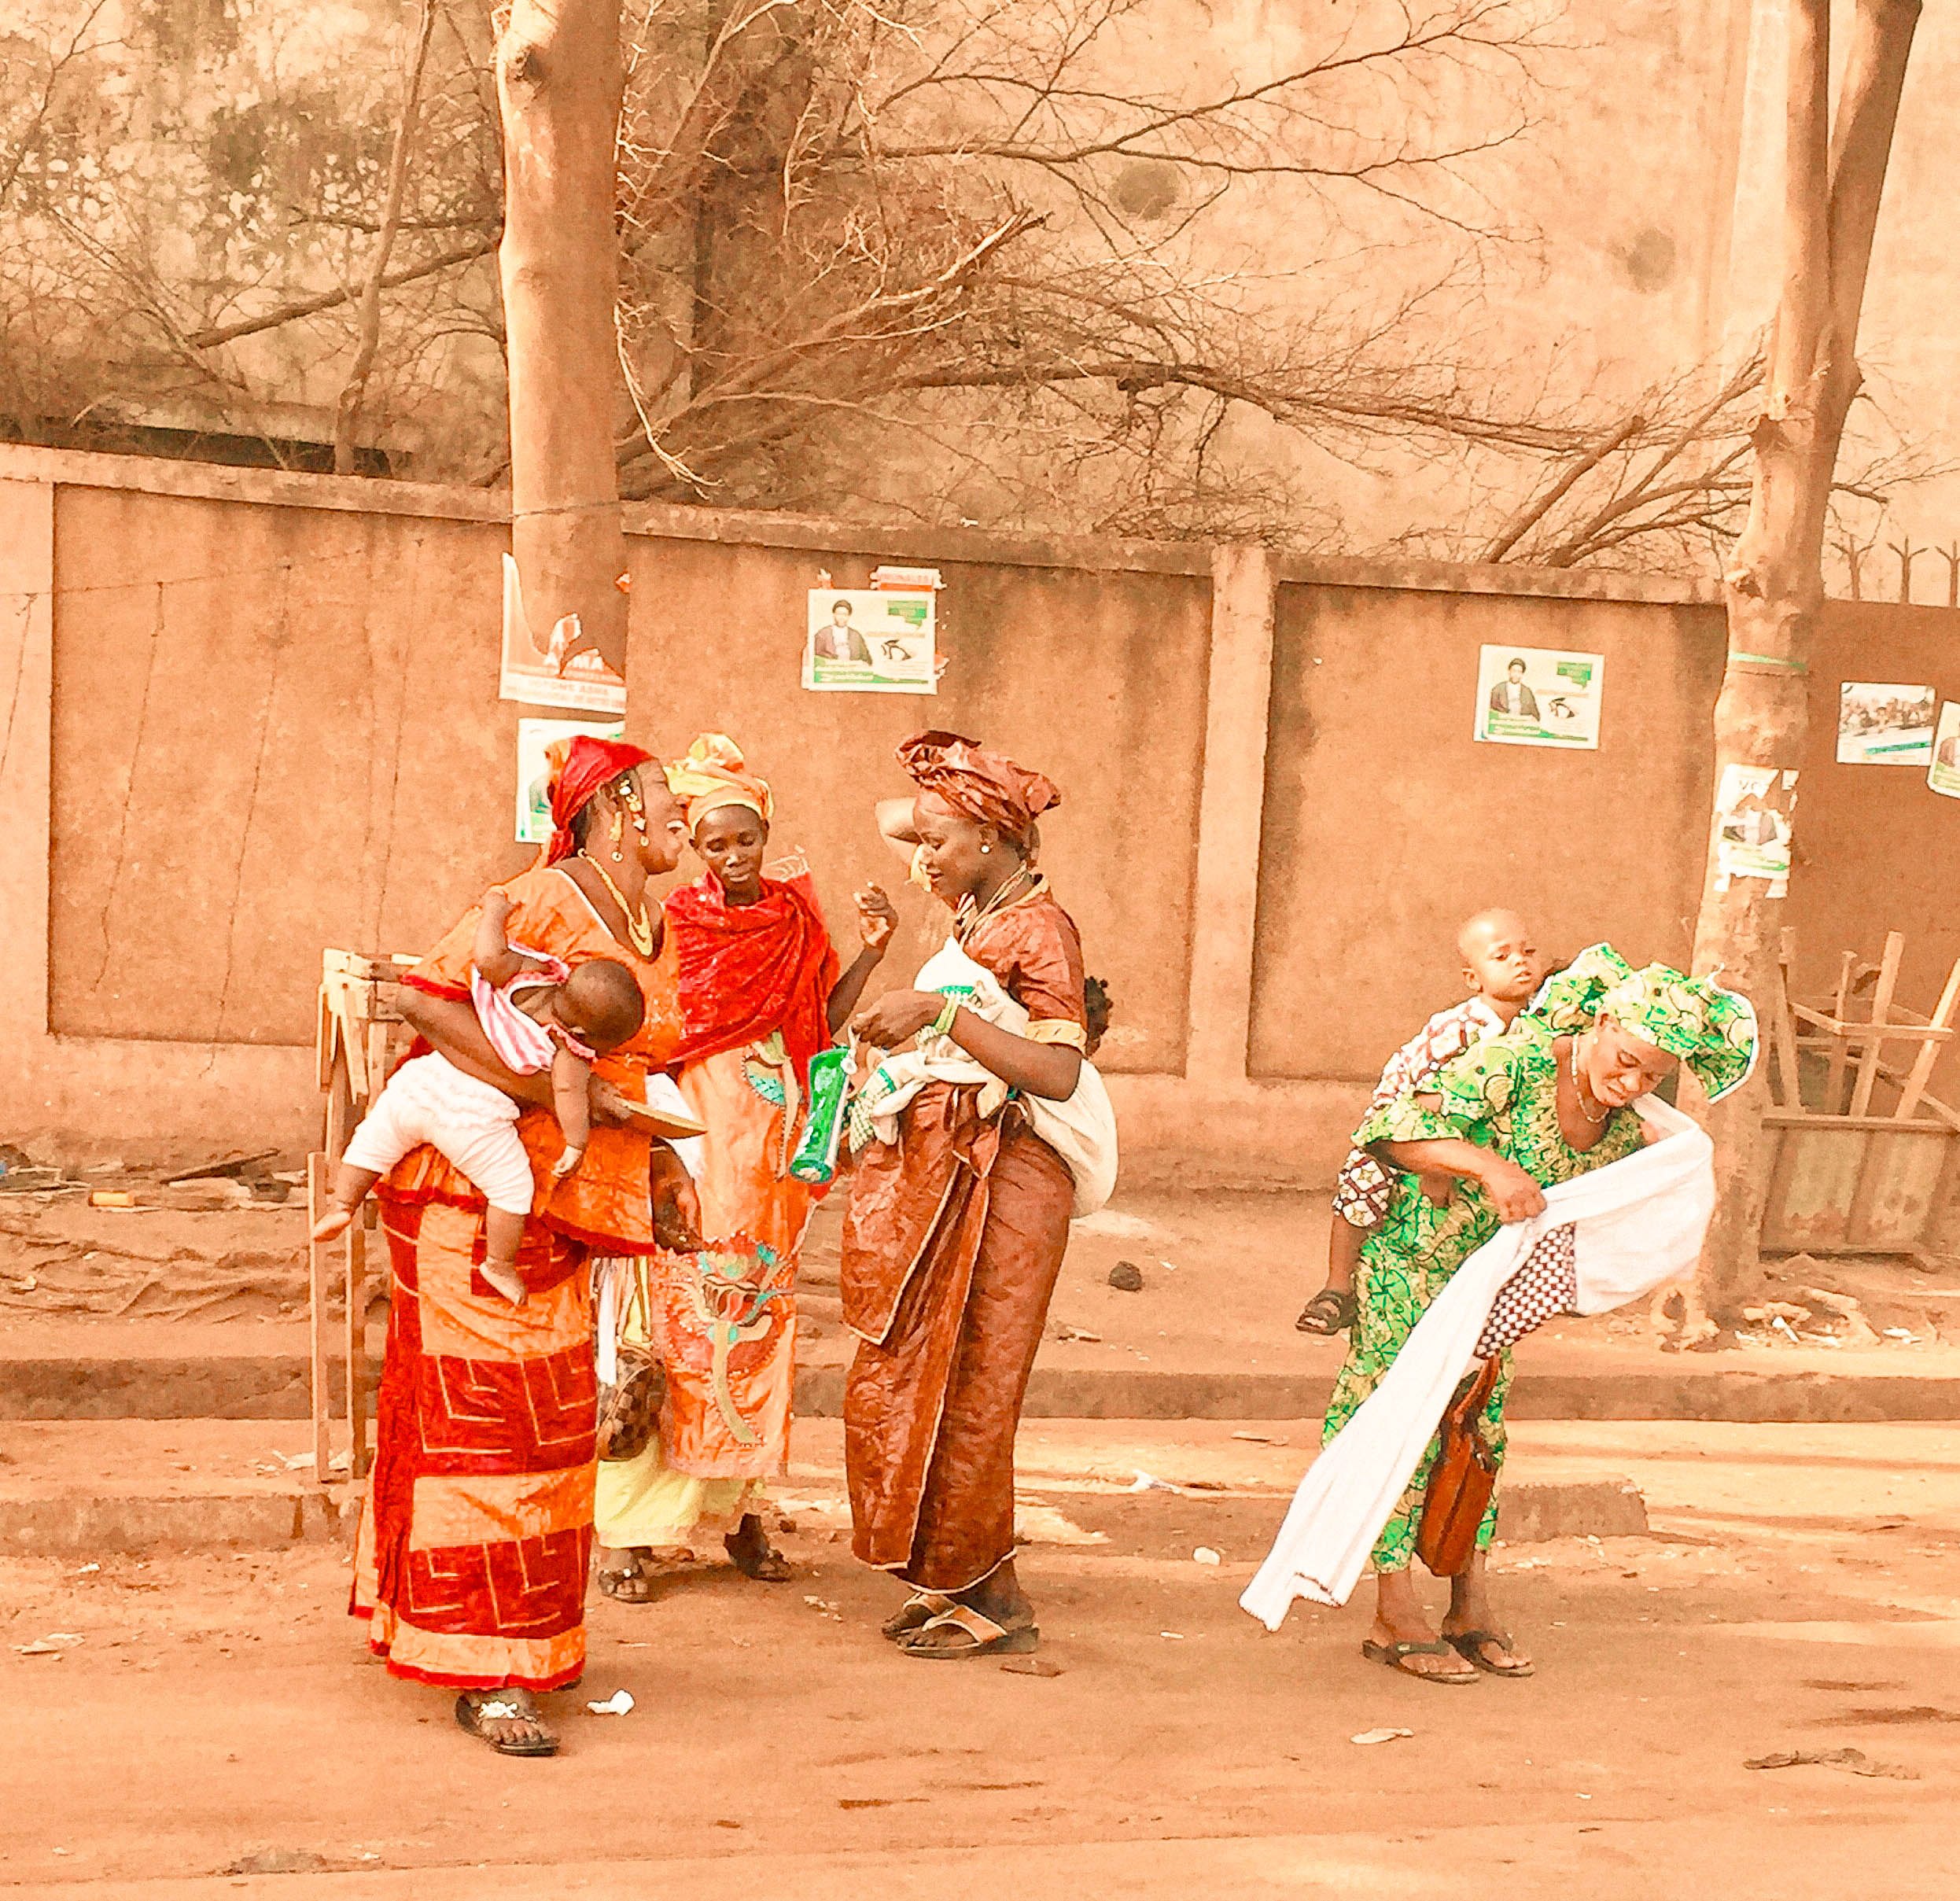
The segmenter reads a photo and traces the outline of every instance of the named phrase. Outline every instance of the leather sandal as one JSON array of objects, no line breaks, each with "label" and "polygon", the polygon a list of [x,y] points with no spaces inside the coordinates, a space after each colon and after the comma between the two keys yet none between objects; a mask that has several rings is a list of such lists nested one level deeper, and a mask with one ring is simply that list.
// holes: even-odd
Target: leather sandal
[{"label": "leather sandal", "polygon": [[[514,1703],[492,1695],[479,1701],[466,1693],[457,1697],[455,1707],[455,1719],[462,1729],[503,1755],[521,1757],[547,1757],[558,1753],[558,1739],[543,1729],[536,1709],[526,1710]],[[482,1726],[487,1721],[521,1721],[537,1725],[542,1733],[528,1739],[510,1741],[492,1737]]]},{"label": "leather sandal", "polygon": [[1357,1302],[1351,1291],[1325,1287],[1310,1299],[1295,1322],[1296,1330],[1315,1336],[1330,1337],[1351,1328],[1358,1315]]},{"label": "leather sandal", "polygon": [[1443,1641],[1477,1669],[1498,1677],[1515,1678],[1527,1678],[1534,1673],[1534,1666],[1527,1659],[1502,1664],[1492,1662],[1483,1654],[1486,1646],[1494,1645],[1507,1652],[1513,1649],[1512,1639],[1506,1634],[1482,1629],[1446,1634]]},{"label": "leather sandal", "polygon": [[895,1642],[952,1609],[956,1601],[952,1597],[931,1591],[919,1590],[908,1598],[897,1612],[881,1623],[881,1634]]},{"label": "leather sandal", "polygon": [[[990,1655],[1029,1653],[1039,1648],[1039,1627],[1031,1624],[1015,1628],[1005,1627],[967,1604],[955,1601],[949,1609],[936,1615],[897,1640],[905,1655],[926,1660],[966,1660]],[[955,1629],[969,1640],[963,1643],[944,1645],[923,1641],[929,1632]]]},{"label": "leather sandal", "polygon": [[1409,1668],[1405,1660],[1413,1656],[1448,1656],[1454,1653],[1454,1645],[1450,1641],[1439,1640],[1424,1642],[1403,1641],[1384,1645],[1365,1640],[1361,1647],[1365,1657],[1380,1662],[1408,1678],[1427,1684],[1445,1686],[1465,1685],[1476,1682],[1475,1673],[1439,1673]]}]

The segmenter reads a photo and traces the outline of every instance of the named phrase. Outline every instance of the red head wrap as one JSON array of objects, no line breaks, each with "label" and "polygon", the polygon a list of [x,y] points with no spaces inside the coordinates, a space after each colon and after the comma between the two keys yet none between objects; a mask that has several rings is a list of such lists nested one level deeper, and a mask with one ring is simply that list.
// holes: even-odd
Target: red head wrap
[{"label": "red head wrap", "polygon": [[1061,803],[1061,794],[1050,780],[966,738],[942,731],[927,731],[905,741],[897,750],[898,761],[918,787],[936,796],[974,822],[989,824],[1025,846],[1041,814]]},{"label": "red head wrap", "polygon": [[554,742],[547,749],[546,757],[551,770],[547,784],[550,810],[555,829],[539,861],[543,864],[553,864],[574,854],[577,848],[569,823],[601,788],[618,777],[650,761],[652,755],[639,747],[624,742],[579,735]]}]

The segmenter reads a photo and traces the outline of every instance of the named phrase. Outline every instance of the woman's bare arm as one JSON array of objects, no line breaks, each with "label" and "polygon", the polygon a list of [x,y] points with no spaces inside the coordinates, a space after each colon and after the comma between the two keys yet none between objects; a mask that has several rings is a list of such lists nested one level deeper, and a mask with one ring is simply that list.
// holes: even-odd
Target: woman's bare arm
[{"label": "woman's bare arm", "polygon": [[1508,1224],[1527,1219],[1542,1211],[1546,1203],[1542,1188],[1524,1170],[1500,1155],[1461,1137],[1406,1141],[1385,1141],[1371,1145],[1375,1153],[1398,1169],[1419,1177],[1444,1175],[1479,1183],[1486,1189],[1501,1220]]},{"label": "woman's bare arm", "polygon": [[893,853],[909,867],[919,839],[913,825],[914,801],[909,797],[888,798],[878,802],[875,809],[875,820],[880,834]]},{"label": "woman's bare arm", "polygon": [[989,1023],[970,1010],[963,1008],[956,1014],[949,1032],[950,1038],[994,1074],[1027,1094],[1051,1100],[1065,1100],[1073,1094],[1079,1079],[1082,1059],[1079,1052],[1067,1044],[1037,1042]]},{"label": "woman's bare arm", "polygon": [[457,1069],[529,1105],[552,1107],[551,1078],[545,1072],[524,1077],[510,1070],[497,1058],[470,1004],[459,1000],[440,998],[409,988],[403,990],[400,1007],[403,1019]]}]

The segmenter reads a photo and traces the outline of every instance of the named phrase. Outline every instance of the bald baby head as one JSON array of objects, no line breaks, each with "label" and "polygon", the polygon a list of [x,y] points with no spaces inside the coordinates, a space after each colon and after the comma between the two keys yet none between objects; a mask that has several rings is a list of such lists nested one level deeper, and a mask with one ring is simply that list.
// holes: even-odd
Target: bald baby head
[{"label": "bald baby head", "polygon": [[1482,995],[1508,1018],[1514,1016],[1530,999],[1544,975],[1544,961],[1538,949],[1535,934],[1523,917],[1511,910],[1495,908],[1482,911],[1465,922],[1457,936],[1466,986],[1472,995]]}]

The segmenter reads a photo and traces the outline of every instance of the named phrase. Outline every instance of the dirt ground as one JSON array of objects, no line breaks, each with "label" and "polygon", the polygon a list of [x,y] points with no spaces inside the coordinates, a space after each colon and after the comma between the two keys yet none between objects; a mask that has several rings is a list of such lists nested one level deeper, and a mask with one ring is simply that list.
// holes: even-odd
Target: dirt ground
[{"label": "dirt ground", "polygon": [[[1044,1514],[1023,1558],[1056,1677],[905,1660],[875,1634],[894,1588],[853,1565],[840,1539],[841,1448],[833,1422],[799,1425],[792,1474],[779,1493],[798,1579],[768,1588],[705,1564],[647,1608],[596,1603],[585,1685],[554,1702],[566,1746],[552,1762],[503,1760],[455,1730],[446,1695],[389,1679],[343,1616],[345,1557],[331,1545],[263,1553],[0,1562],[0,1694],[9,1714],[0,1877],[17,1895],[271,1896],[286,1901],[599,1894],[892,1898],[1328,1895],[1674,1897],[1704,1890],[1747,1897],[1946,1896],[1960,1876],[1953,1802],[1960,1766],[1960,1469],[1949,1428],[1520,1423],[1516,1472],[1633,1476],[1649,1495],[1652,1536],[1501,1549],[1502,1605],[1540,1674],[1445,1691],[1398,1678],[1358,1656],[1364,1610],[1301,1608],[1272,1636],[1235,1607],[1306,1453],[1301,1424],[1056,1423],[1023,1435],[1024,1503]],[[1752,1759],[1849,1750],[1854,1760],[1752,1770]],[[636,1702],[624,1718],[583,1708],[624,1687]],[[1129,1491],[1139,1468],[1182,1489]]]}]

